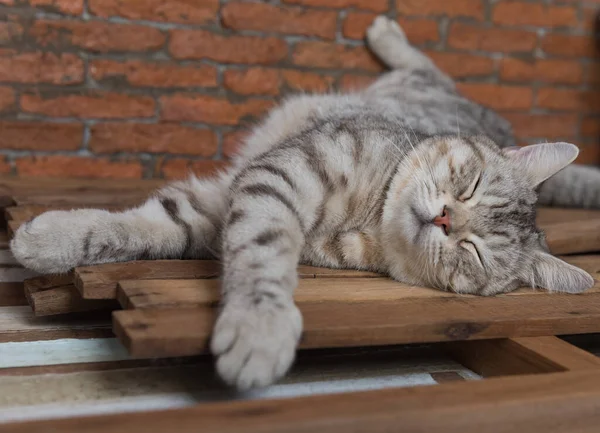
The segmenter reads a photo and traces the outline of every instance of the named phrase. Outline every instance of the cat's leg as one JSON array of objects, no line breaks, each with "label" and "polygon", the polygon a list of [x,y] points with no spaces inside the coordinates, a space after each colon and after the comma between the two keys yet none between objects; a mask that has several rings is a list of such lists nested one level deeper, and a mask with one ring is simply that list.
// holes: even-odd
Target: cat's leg
[{"label": "cat's leg", "polygon": [[394,69],[437,69],[431,60],[419,50],[411,46],[404,32],[395,20],[383,16],[378,16],[367,30],[367,41],[370,48],[385,64]]},{"label": "cat's leg", "polygon": [[299,148],[279,148],[257,160],[238,177],[232,186],[231,207],[225,224],[223,236],[223,254],[224,270],[222,292],[222,309],[214,329],[211,350],[217,358],[217,371],[226,382],[241,389],[268,385],[285,374],[293,360],[302,329],[302,317],[293,300],[293,292],[297,284],[297,267],[301,251],[305,242],[305,234],[317,220],[317,210],[323,200],[325,187],[312,166],[320,163],[309,156],[314,154]]},{"label": "cat's leg", "polygon": [[541,186],[539,192],[539,204],[545,206],[568,207],[595,209],[600,209],[600,170],[596,167],[586,166],[574,164],[566,167],[544,182]]},{"label": "cat's leg", "polygon": [[44,273],[63,273],[77,266],[133,260],[142,258],[149,259],[192,257],[205,258],[218,251],[218,235],[227,206],[227,175],[209,180],[201,180],[194,177],[186,181],[174,183],[157,192],[141,206],[122,212],[111,212],[95,209],[84,209],[69,211],[49,211],[35,218],[18,229],[11,243],[11,249],[16,259],[25,267]]}]

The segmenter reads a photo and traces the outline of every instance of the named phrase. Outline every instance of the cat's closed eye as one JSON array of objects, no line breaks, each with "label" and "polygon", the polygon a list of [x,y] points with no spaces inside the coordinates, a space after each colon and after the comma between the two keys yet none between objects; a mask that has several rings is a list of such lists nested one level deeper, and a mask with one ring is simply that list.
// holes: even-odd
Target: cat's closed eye
[{"label": "cat's closed eye", "polygon": [[468,200],[471,199],[478,187],[482,176],[481,171],[474,179],[471,183],[467,189],[459,198],[459,200],[463,202]]},{"label": "cat's closed eye", "polygon": [[476,246],[474,243],[468,240],[462,240],[459,245],[473,255],[479,265],[483,267],[483,264],[480,256]]}]

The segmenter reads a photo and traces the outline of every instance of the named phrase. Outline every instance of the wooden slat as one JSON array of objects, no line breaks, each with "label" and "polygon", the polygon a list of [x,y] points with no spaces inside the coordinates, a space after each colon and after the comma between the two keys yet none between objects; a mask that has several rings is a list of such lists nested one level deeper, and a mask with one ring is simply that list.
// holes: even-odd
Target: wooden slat
[{"label": "wooden slat", "polygon": [[73,284],[66,285],[43,290],[38,290],[27,288],[25,290],[25,296],[34,313],[37,317],[88,311],[101,310],[113,310],[118,308],[118,303],[114,300],[89,300],[81,298],[77,290]]},{"label": "wooden slat", "polygon": [[540,227],[544,230],[546,236],[546,240],[550,249],[553,254],[564,254],[594,252],[600,251],[600,219],[593,219],[580,221],[555,223]]},{"label": "wooden slat", "polygon": [[[543,295],[510,295],[493,298],[452,296],[425,296],[353,303],[337,302],[334,309],[330,303],[299,303],[305,323],[301,347],[308,348],[364,346],[470,340],[511,337],[556,335],[576,333],[591,333],[600,331],[600,292],[597,287],[593,292],[581,296],[554,294]],[[117,311],[113,313],[113,329],[132,355],[138,357],[183,356],[205,353],[215,316],[215,311],[207,307],[192,307],[184,309],[148,309]]]},{"label": "wooden slat", "polygon": [[[13,206],[5,209],[5,216],[7,220],[13,220],[21,222],[25,222],[45,212],[55,210],[70,210],[74,209],[73,205],[66,205],[62,206],[58,205],[26,205],[22,206]],[[122,210],[128,208],[125,206],[111,204],[103,207],[103,209],[110,210]],[[80,208],[97,208],[97,206],[83,204]]]},{"label": "wooden slat", "polygon": [[454,433],[477,432],[495,433],[530,432],[559,433],[567,432],[596,433],[600,422],[600,372],[567,372],[532,376],[497,378],[481,381],[447,383],[435,386],[378,390],[275,400],[227,402],[201,405],[175,410],[98,416],[11,424],[0,426],[0,430],[12,433],[45,433],[49,431],[59,431],[63,433],[129,433],[134,432],[171,433],[175,425],[178,433],[205,432],[231,433],[246,432],[335,433],[356,432],[373,433],[399,431],[406,433]]},{"label": "wooden slat", "polygon": [[25,297],[23,283],[17,282],[10,283],[0,283],[0,307],[11,306],[18,306],[27,305],[27,301]]},{"label": "wooden slat", "polygon": [[538,225],[545,225],[562,222],[570,222],[587,220],[600,219],[600,210],[577,209],[573,208],[558,208],[543,207],[538,208],[536,221]]},{"label": "wooden slat", "polygon": [[23,282],[25,289],[31,291],[36,291],[45,290],[56,287],[72,284],[73,280],[73,273],[66,273],[68,274],[44,275],[27,279]]},{"label": "wooden slat", "polygon": [[0,249],[5,249],[9,247],[9,237],[7,232],[3,230],[1,230],[0,233]]},{"label": "wooden slat", "polygon": [[[384,301],[418,297],[449,297],[454,295],[449,293],[426,288],[406,286],[392,280],[384,278],[378,278],[366,281],[361,278],[328,279],[326,283],[316,279],[302,279],[294,293],[294,298],[297,303],[328,302],[334,307],[338,303],[373,301]],[[220,280],[126,280],[119,282],[118,299],[123,308],[139,308],[137,309],[207,306],[215,305],[220,300]]]},{"label": "wooden slat", "polygon": [[99,338],[112,336],[109,321],[100,316],[86,317],[76,316],[66,319],[46,318],[35,318],[29,306],[19,306],[15,307],[0,307],[0,342],[8,342],[50,340],[65,338]]},{"label": "wooden slat", "polygon": [[485,377],[528,374],[597,369],[600,370],[600,359],[594,355],[553,336],[527,337],[508,339],[468,341],[449,343],[446,347],[453,357],[468,368]]},{"label": "wooden slat", "polygon": [[140,204],[147,198],[147,194],[143,192],[133,191],[129,192],[97,193],[92,194],[88,193],[74,194],[76,193],[35,195],[30,195],[18,194],[13,196],[14,203],[19,206],[28,205],[52,205],[65,206],[69,205],[75,207],[96,206],[100,207],[114,205],[119,205],[123,206]]},{"label": "wooden slat", "polygon": [[[173,279],[217,278],[220,274],[220,264],[214,261],[204,260],[156,260],[152,261],[140,261],[110,264],[76,268],[74,282],[84,299],[114,299],[117,295],[117,283],[122,280]],[[345,270],[338,270],[302,266],[298,268],[300,278],[382,277],[380,275],[368,272]]]}]

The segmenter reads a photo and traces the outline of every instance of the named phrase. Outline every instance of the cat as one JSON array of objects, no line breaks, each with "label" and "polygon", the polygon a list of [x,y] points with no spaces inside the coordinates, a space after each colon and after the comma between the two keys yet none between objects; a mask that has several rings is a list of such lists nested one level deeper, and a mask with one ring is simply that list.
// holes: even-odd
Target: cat
[{"label": "cat", "polygon": [[223,262],[222,303],[211,342],[218,373],[225,382],[242,390],[271,384],[284,375],[291,366],[302,329],[302,316],[293,301],[298,263],[337,268],[352,268],[379,272],[403,282],[460,293],[491,295],[508,292],[524,284],[557,292],[580,293],[595,283],[589,274],[552,256],[535,221],[537,203],[594,208],[600,206],[600,173],[594,169],[570,164],[579,154],[575,144],[555,143],[516,147],[509,123],[493,112],[459,95],[452,80],[410,43],[396,22],[380,15],[367,30],[367,42],[372,51],[392,69],[366,89],[345,94],[297,95],[286,100],[253,130],[229,169],[210,179],[193,178],[168,185],[139,207],[121,213],[90,209],[46,212],[19,228],[10,244],[13,254],[23,266],[44,273],[63,273],[77,266],[141,259],[218,258]]}]

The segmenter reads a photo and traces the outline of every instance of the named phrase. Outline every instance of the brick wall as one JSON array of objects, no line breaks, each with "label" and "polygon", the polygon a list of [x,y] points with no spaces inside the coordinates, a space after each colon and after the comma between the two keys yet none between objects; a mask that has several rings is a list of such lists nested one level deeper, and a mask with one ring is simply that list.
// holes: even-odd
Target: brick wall
[{"label": "brick wall", "polygon": [[291,0],[251,2],[228,0],[0,0],[0,174],[90,177],[181,177],[188,170],[207,172],[226,162],[244,128],[285,94],[295,90],[353,89],[369,83],[383,68],[363,46],[366,26],[380,13],[396,16],[414,43],[428,52],[439,66],[457,79],[463,93],[506,114],[522,143],[540,140],[572,140],[582,148],[580,163],[600,162],[600,66],[593,59],[595,52],[593,31],[598,0],[527,1],[496,0]]}]

